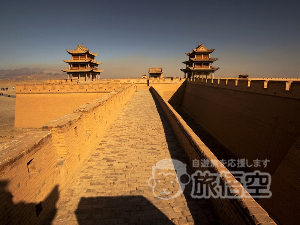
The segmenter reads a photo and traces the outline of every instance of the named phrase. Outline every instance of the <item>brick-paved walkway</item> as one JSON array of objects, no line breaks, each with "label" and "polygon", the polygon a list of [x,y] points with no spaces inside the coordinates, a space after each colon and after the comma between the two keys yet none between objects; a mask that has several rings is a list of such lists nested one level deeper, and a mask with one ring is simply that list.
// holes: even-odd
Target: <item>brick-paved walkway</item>
[{"label": "brick-paved walkway", "polygon": [[[162,159],[177,159],[185,163],[184,155],[161,109],[156,104],[149,90],[142,90],[135,93],[132,98],[125,106],[104,137],[99,147],[92,154],[90,158],[69,188],[64,196],[61,196],[57,206],[58,210],[53,224],[179,224],[215,224],[216,220],[206,200],[195,200],[190,197],[191,189],[189,185],[183,194],[176,198],[168,200],[159,199],[154,196],[152,189],[147,183],[152,174],[152,166]],[[176,185],[174,185],[174,192],[177,192]]]}]

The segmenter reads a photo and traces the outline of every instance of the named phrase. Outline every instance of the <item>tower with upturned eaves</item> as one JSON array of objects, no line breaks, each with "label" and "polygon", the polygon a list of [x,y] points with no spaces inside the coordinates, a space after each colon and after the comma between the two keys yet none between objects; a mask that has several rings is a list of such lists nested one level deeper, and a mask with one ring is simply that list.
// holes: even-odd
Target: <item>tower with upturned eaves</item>
[{"label": "tower with upturned eaves", "polygon": [[95,57],[99,54],[90,52],[88,48],[84,47],[83,43],[82,45],[78,45],[76,49],[72,50],[66,50],[70,55],[71,53],[72,59],[70,60],[62,60],[70,65],[68,69],[62,69],[62,71],[67,73],[68,76],[67,79],[71,79],[81,81],[91,81],[100,80],[100,73],[104,71],[105,70],[100,70],[99,71],[98,66],[102,63],[100,62],[95,61]]},{"label": "tower with upturned eaves", "polygon": [[194,77],[205,78],[213,77],[214,76],[214,72],[220,68],[218,67],[213,67],[212,65],[214,61],[218,60],[218,58],[210,58],[210,54],[216,49],[208,49],[202,44],[198,44],[197,48],[193,49],[193,51],[185,54],[190,57],[188,61],[184,61],[183,63],[186,64],[186,68],[180,70],[184,72],[186,78]]}]

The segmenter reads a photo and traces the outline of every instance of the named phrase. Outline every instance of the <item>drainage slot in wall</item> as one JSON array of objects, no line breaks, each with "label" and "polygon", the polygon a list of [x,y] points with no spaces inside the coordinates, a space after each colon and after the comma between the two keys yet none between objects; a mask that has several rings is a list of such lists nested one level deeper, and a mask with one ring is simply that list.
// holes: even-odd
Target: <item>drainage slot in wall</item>
[{"label": "drainage slot in wall", "polygon": [[42,208],[42,202],[39,203],[39,204],[35,206],[36,213],[37,217],[39,216],[43,209]]},{"label": "drainage slot in wall", "polygon": [[27,165],[28,173],[37,172],[36,169],[35,163],[34,162],[32,158],[31,160],[27,162]]}]

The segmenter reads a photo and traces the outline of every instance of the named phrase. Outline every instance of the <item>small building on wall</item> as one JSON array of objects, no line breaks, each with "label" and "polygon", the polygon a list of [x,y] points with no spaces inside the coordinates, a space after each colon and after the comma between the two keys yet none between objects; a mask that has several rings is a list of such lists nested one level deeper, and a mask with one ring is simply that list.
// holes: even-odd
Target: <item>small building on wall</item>
[{"label": "small building on wall", "polygon": [[95,61],[95,57],[99,54],[90,52],[88,48],[84,47],[83,43],[82,45],[77,45],[76,49],[72,50],[66,50],[70,55],[71,53],[72,59],[70,60],[62,60],[70,65],[68,69],[62,69],[62,71],[67,73],[67,79],[71,79],[81,81],[91,81],[100,80],[100,73],[104,71],[105,70],[100,70],[99,71],[98,66],[102,63],[100,62]]},{"label": "small building on wall", "polygon": [[162,68],[149,68],[149,72],[148,72],[149,74],[149,78],[153,77],[154,78],[161,78],[163,77],[163,73]]},{"label": "small building on wall", "polygon": [[214,76],[214,72],[220,68],[218,67],[213,67],[212,65],[214,61],[218,60],[218,58],[210,58],[210,54],[216,49],[208,49],[202,44],[198,44],[197,48],[193,49],[193,51],[185,54],[190,57],[188,61],[184,61],[183,63],[186,64],[186,68],[180,70],[184,72],[186,78],[194,77],[205,78],[212,77]]}]

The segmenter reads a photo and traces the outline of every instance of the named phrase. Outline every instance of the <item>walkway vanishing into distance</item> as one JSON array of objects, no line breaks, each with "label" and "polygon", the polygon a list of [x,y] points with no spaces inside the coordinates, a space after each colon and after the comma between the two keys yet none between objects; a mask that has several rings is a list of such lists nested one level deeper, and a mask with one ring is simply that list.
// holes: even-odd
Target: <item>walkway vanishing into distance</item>
[{"label": "walkway vanishing into distance", "polygon": [[[155,197],[147,181],[152,175],[152,167],[161,160],[173,158],[187,164],[184,155],[166,118],[148,90],[141,90],[134,93],[132,99],[127,103],[109,129],[98,147],[93,153],[73,182],[57,204],[57,212],[52,224],[149,224],[216,224],[216,219],[207,201],[203,199],[197,200],[190,197],[191,191],[191,185],[187,186],[183,194],[176,198],[165,200]],[[177,189],[175,184],[173,192],[177,193]],[[191,174],[190,167],[187,172]]]}]

